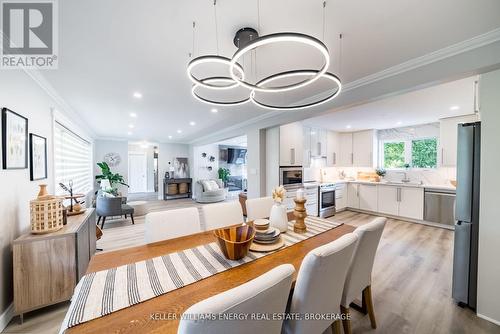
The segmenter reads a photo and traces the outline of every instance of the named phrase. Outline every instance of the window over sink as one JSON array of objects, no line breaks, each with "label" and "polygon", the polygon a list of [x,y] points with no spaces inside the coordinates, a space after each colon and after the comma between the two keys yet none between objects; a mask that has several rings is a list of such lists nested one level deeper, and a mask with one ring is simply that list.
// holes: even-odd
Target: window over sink
[{"label": "window over sink", "polygon": [[379,165],[386,169],[397,169],[409,166],[413,168],[437,168],[438,162],[437,153],[438,149],[439,125],[432,123],[414,127],[409,127],[381,130],[379,132],[379,146],[380,158]]}]

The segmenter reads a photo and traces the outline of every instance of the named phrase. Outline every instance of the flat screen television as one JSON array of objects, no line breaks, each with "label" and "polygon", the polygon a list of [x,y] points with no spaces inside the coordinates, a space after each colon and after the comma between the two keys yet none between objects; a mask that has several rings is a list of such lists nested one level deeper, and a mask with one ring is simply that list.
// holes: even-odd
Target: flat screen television
[{"label": "flat screen television", "polygon": [[232,148],[228,148],[227,163],[234,164],[245,164],[246,162],[246,156],[247,150],[245,149]]}]

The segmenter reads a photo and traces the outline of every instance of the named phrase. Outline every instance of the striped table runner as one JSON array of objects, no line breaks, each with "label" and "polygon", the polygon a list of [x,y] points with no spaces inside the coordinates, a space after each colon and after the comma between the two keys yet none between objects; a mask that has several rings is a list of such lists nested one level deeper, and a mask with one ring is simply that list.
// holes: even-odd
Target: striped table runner
[{"label": "striped table runner", "polygon": [[[216,242],[130,264],[85,275],[76,286],[69,309],[63,322],[60,333],[71,327],[106,315],[150,299],[227,270],[270,254],[264,253],[251,252],[243,259],[236,261],[225,259]],[[289,222],[288,231],[282,235],[286,247],[341,225],[324,219],[313,217],[306,217],[306,223],[308,231],[304,234],[293,233],[293,221]]]}]

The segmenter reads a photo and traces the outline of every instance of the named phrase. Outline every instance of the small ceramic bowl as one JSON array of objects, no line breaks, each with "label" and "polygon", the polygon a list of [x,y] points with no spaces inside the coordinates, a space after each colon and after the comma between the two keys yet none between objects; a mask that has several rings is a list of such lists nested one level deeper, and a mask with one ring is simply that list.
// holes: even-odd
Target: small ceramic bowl
[{"label": "small ceramic bowl", "polygon": [[217,238],[218,244],[225,257],[231,260],[238,260],[246,256],[252,243],[255,236],[255,230],[252,226],[246,225],[241,226],[219,229],[215,230],[214,233]]},{"label": "small ceramic bowl", "polygon": [[270,221],[267,219],[257,219],[253,221],[253,224],[256,230],[259,231],[266,231],[268,230],[270,225]]}]

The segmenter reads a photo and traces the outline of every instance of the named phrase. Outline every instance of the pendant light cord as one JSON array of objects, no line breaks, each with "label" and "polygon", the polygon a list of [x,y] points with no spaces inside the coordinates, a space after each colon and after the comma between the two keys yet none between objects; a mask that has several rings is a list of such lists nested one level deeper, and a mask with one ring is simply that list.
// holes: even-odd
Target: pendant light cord
[{"label": "pendant light cord", "polygon": [[325,43],[325,38],[326,22],[326,1],[323,1],[323,31],[322,33],[323,35],[322,40],[323,38],[323,43]]},{"label": "pendant light cord", "polygon": [[195,54],[195,31],[196,23],[194,20],[192,23],[192,49],[190,54],[189,55],[190,58],[193,58]]},{"label": "pendant light cord", "polygon": [[219,47],[218,30],[217,12],[217,8],[216,6],[217,0],[215,0],[213,1],[214,11],[214,15],[215,29],[216,41],[216,45],[217,55],[220,55],[219,51]]}]

